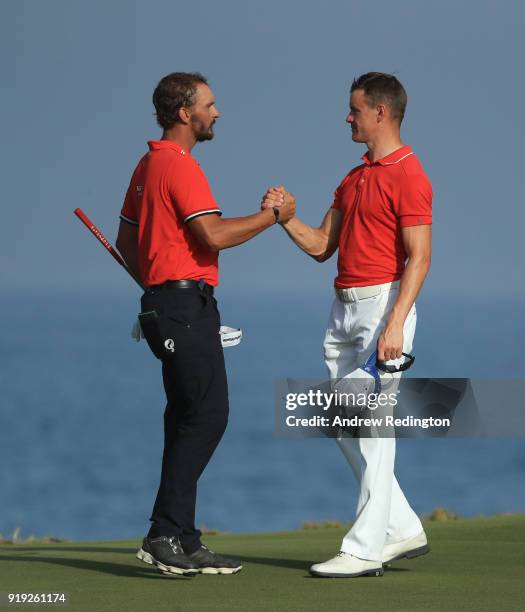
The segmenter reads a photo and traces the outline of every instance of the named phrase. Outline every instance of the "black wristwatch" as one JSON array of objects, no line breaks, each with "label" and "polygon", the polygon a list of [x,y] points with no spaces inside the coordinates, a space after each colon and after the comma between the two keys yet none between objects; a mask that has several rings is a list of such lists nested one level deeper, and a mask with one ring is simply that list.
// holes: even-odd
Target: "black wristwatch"
[{"label": "black wristwatch", "polygon": [[280,215],[279,208],[277,207],[273,207],[273,210],[275,218],[275,223],[279,223]]}]

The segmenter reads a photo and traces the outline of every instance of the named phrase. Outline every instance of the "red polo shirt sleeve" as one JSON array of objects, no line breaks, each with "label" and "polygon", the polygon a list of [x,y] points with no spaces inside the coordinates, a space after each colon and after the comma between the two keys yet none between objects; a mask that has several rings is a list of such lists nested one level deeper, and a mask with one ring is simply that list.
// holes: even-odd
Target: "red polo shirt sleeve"
[{"label": "red polo shirt sleeve", "polygon": [[337,188],[334,193],[334,199],[331,208],[338,210],[341,210],[343,205],[342,196],[343,189],[345,185],[349,179],[353,171],[349,172]]},{"label": "red polo shirt sleeve", "polygon": [[197,162],[197,161],[190,157],[186,157],[183,164],[178,163],[173,165],[173,171],[169,173],[169,181],[168,188],[177,213],[183,222],[185,223],[199,216],[210,214],[222,214],[212,192],[206,177]]},{"label": "red polo shirt sleeve", "polygon": [[423,174],[408,174],[405,172],[401,179],[398,197],[394,202],[394,211],[399,218],[401,227],[406,227],[420,225],[428,225],[432,224],[432,188],[429,179]]},{"label": "red polo shirt sleeve", "polygon": [[133,175],[125,197],[124,203],[120,214],[120,218],[130,224],[138,226],[139,212],[137,208],[137,187],[135,178],[136,172]]},{"label": "red polo shirt sleeve", "polygon": [[340,197],[341,193],[342,183],[336,190],[334,193],[334,199],[331,208],[338,210],[341,210],[341,199]]}]

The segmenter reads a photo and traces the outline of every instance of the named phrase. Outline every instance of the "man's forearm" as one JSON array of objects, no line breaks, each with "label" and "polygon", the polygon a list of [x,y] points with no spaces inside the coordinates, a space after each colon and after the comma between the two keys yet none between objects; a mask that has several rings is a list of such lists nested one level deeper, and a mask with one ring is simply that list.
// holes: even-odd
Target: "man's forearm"
[{"label": "man's forearm", "polygon": [[[329,208],[319,228],[315,228],[303,222],[295,216],[282,224],[292,241],[303,251],[319,262],[323,262],[330,258],[338,247],[341,223],[341,213],[333,207]],[[263,198],[262,207],[266,209],[275,206],[280,207],[283,201],[292,201],[295,207],[295,197],[281,186],[269,188]]]},{"label": "man's forearm", "polygon": [[398,296],[388,316],[388,324],[396,324],[403,326],[404,322],[414,303],[422,287],[430,266],[430,258],[422,255],[410,258],[405,269],[400,281],[400,286]]},{"label": "man's forearm", "polygon": [[244,243],[249,240],[275,223],[275,216],[273,210],[269,209],[245,217],[225,219],[220,221],[214,229],[213,235],[209,237],[209,246],[212,250],[217,251],[236,246]]},{"label": "man's forearm", "polygon": [[133,248],[128,248],[118,247],[118,244],[117,247],[125,262],[127,266],[132,273],[136,278],[140,278],[139,270],[138,257],[138,250]]},{"label": "man's forearm", "polygon": [[306,253],[318,261],[322,261],[327,249],[328,241],[328,236],[322,230],[314,228],[301,221],[299,218],[295,217],[282,226],[288,235],[297,246]]},{"label": "man's forearm", "polygon": [[408,257],[408,262],[402,275],[399,290],[394,304],[388,315],[386,324],[380,334],[377,345],[379,361],[401,358],[404,342],[404,324],[422,287],[430,266],[431,258],[431,225],[402,227],[401,234],[404,247]]},{"label": "man's forearm", "polygon": [[140,278],[138,260],[139,262],[138,249],[138,226],[134,225],[131,225],[125,221],[121,220],[116,241],[116,247],[122,256],[127,266],[134,276],[138,279]]},{"label": "man's forearm", "polygon": [[[222,219],[215,214],[199,216],[188,222],[189,228],[202,243],[209,249],[215,252],[242,244],[276,223],[276,217],[272,208],[266,208],[259,212],[248,216],[230,219]],[[279,207],[279,221],[286,222],[295,214],[295,200],[291,199]]]},{"label": "man's forearm", "polygon": [[122,257],[123,257],[126,264],[136,278],[140,278],[139,267],[139,261],[136,253],[127,252],[127,255],[121,253]]}]

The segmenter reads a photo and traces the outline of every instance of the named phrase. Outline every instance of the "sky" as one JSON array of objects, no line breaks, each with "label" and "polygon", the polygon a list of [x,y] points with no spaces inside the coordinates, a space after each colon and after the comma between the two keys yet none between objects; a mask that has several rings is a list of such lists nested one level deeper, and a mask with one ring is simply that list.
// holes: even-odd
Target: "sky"
[{"label": "sky", "polygon": [[[114,242],[122,200],[135,165],[146,149],[146,142],[161,135],[153,116],[151,93],[162,76],[173,71],[200,71],[208,77],[221,113],[213,141],[197,145],[194,150],[226,218],[258,211],[262,194],[269,185],[282,183],[297,196],[299,217],[310,224],[319,224],[342,177],[360,161],[364,146],[353,143],[345,120],[352,78],[371,70],[395,73],[407,89],[409,100],[402,136],[415,149],[434,187],[434,249],[432,269],[424,291],[442,296],[525,298],[525,285],[519,264],[522,244],[524,174],[520,167],[525,91],[523,75],[525,4],[517,1],[479,0],[315,1],[151,1],[2,0],[0,24],[0,61],[2,74],[1,121],[2,214],[0,252],[4,289],[97,290],[130,291],[132,283],[75,218],[71,211],[80,206]],[[329,290],[335,273],[335,258],[321,266],[297,250],[279,227],[273,227],[245,245],[221,253],[221,290],[236,293],[249,287],[268,293]]]}]

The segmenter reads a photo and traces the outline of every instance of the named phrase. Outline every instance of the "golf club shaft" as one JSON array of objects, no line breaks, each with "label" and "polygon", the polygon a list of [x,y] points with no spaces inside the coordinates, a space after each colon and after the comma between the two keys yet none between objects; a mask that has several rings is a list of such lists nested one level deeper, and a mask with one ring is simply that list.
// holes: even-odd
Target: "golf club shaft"
[{"label": "golf club shaft", "polygon": [[143,291],[145,288],[138,278],[134,275],[118,252],[117,252],[99,229],[80,208],[75,208],[74,213],[105,248],[113,257],[128,273],[141,288]]}]

